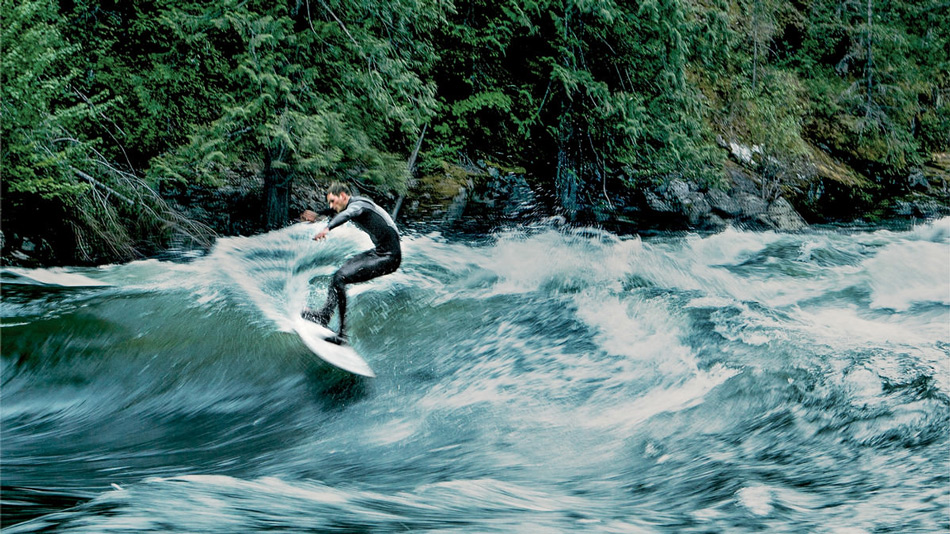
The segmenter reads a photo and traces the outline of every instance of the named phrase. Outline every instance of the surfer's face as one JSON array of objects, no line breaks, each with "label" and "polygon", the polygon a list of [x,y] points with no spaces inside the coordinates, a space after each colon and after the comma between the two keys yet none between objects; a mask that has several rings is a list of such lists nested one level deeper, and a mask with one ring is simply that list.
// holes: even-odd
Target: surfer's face
[{"label": "surfer's face", "polygon": [[338,213],[342,211],[346,208],[349,199],[349,195],[345,193],[341,193],[337,195],[328,192],[327,197],[327,201],[329,205],[332,209]]}]

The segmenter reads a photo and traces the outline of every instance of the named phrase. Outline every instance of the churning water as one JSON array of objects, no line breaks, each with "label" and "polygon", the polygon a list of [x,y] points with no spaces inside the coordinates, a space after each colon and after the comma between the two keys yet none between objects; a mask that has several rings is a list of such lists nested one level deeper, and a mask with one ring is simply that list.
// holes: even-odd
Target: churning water
[{"label": "churning water", "polygon": [[820,229],[798,234],[730,230],[719,234],[623,238],[600,231],[542,227],[505,231],[480,240],[451,239],[437,234],[405,236],[403,265],[397,273],[351,289],[349,330],[353,344],[379,375],[376,379],[357,378],[319,362],[291,331],[290,314],[305,305],[321,305],[328,277],[344,258],[370,245],[363,233],[342,227],[325,242],[313,242],[314,226],[298,225],[257,237],[221,239],[212,252],[187,262],[144,261],[91,269],[5,271],[2,291],[2,509],[4,532],[462,532],[812,532],[817,533],[948,532],[950,522],[950,218],[908,229],[867,231]]}]

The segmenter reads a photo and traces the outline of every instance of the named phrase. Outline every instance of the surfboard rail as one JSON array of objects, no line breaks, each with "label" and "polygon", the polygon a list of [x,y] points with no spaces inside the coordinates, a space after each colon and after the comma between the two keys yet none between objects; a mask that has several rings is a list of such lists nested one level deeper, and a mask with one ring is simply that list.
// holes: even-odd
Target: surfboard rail
[{"label": "surfboard rail", "polygon": [[320,325],[305,319],[299,315],[292,318],[294,330],[307,347],[318,357],[324,361],[336,367],[355,374],[372,378],[376,376],[374,372],[366,361],[348,344],[337,344],[326,340],[335,336],[334,332]]}]

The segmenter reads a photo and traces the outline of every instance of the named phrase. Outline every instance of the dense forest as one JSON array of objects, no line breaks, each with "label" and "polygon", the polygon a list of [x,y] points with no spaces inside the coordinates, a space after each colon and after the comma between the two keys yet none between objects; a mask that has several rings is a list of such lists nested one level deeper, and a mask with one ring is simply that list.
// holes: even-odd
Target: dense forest
[{"label": "dense forest", "polygon": [[466,173],[521,176],[549,212],[580,223],[622,221],[640,225],[651,200],[670,201],[672,191],[706,193],[731,190],[739,177],[765,202],[786,197],[809,222],[888,216],[897,203],[922,196],[947,204],[950,135],[950,4],[943,0],[325,0],[200,2],[196,0],[2,0],[2,142],[1,146],[3,262],[34,260],[70,263],[131,259],[188,240],[199,244],[217,233],[247,232],[283,226],[301,206],[313,205],[327,181],[343,178],[391,208]]}]

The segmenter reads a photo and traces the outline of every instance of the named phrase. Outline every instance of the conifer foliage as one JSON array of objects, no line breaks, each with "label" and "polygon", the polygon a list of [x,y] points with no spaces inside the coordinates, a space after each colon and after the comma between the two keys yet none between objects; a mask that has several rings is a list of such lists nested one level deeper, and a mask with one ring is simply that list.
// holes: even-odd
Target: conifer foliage
[{"label": "conifer foliage", "polygon": [[160,195],[238,185],[259,187],[261,228],[274,228],[287,221],[291,189],[343,178],[382,197],[406,194],[410,186],[409,154],[419,145],[417,172],[441,172],[447,165],[479,159],[525,169],[539,190],[570,219],[585,212],[612,213],[636,191],[680,180],[700,189],[722,187],[728,142],[757,147],[764,198],[790,190],[809,162],[824,157],[848,166],[880,196],[905,194],[916,186],[921,169],[950,153],[950,12],[941,0],[634,0],[323,0],[202,2],[195,0],[0,0],[2,15],[0,156],[5,248],[26,237],[57,249],[60,261],[123,259],[164,246],[175,236],[205,239],[209,231],[178,216]]}]

